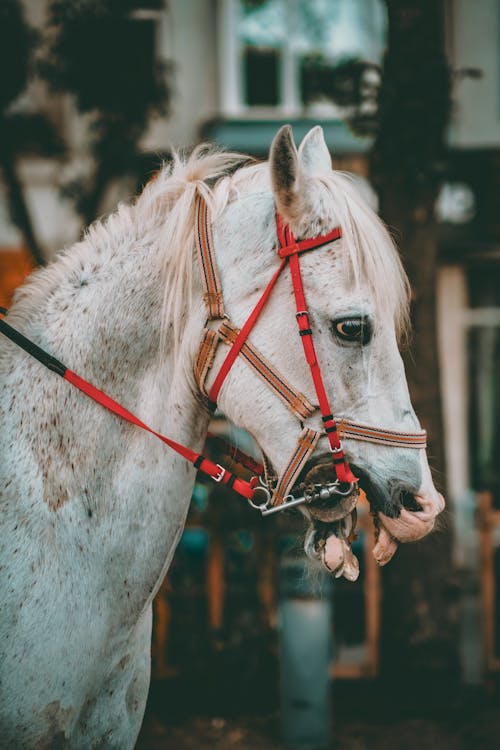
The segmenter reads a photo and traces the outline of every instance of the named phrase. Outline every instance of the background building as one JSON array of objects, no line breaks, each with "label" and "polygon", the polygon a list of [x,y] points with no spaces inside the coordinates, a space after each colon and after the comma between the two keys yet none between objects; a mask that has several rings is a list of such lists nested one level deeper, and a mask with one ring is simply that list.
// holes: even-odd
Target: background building
[{"label": "background building", "polygon": [[[478,492],[490,493],[493,507],[500,510],[500,8],[499,0],[445,0],[446,57],[453,72],[453,109],[447,142],[448,156],[436,208],[439,224],[439,268],[436,276],[437,316],[449,511],[454,531],[453,560],[459,579],[460,660],[463,680],[472,683],[482,681],[485,667],[496,669],[500,655],[494,604],[499,598],[487,583],[500,567],[497,549],[500,534],[490,524],[496,516],[482,514],[483,536],[478,533]],[[344,121],[345,110],[326,96],[338,63],[353,57],[379,65],[387,42],[387,15],[384,0],[263,0],[170,0],[166,3],[145,0],[131,5],[130,20],[136,25],[137,39],[146,39],[151,60],[167,62],[171,87],[169,115],[153,117],[141,138],[140,149],[145,158],[136,172],[110,181],[99,202],[96,215],[112,210],[117,201],[133,195],[139,182],[174,148],[188,147],[206,138],[226,147],[265,157],[274,133],[283,122],[291,122],[297,142],[314,123],[322,123],[335,165],[368,178],[372,137],[355,137]],[[90,171],[89,132],[91,117],[81,115],[72,96],[52,93],[42,79],[35,77],[10,109],[20,112],[43,112],[63,136],[69,150],[54,157],[22,155],[15,165],[33,227],[46,258],[79,237],[83,222],[64,186]],[[0,267],[4,292],[18,282],[28,268],[24,237],[10,216],[5,183],[0,182]],[[23,0],[27,20],[41,30],[47,21],[48,1]],[[214,579],[223,574],[216,556],[212,561]],[[218,624],[218,613],[211,611],[212,623]],[[482,495],[483,507],[487,507],[489,495]],[[481,581],[487,585],[481,601]],[[210,606],[218,607],[215,593]]]}]

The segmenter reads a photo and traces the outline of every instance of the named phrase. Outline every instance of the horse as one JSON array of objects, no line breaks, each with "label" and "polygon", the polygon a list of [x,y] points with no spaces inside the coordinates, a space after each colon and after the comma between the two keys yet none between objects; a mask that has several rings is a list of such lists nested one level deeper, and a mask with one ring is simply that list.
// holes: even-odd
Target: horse
[{"label": "horse", "polygon": [[[309,131],[297,150],[289,125],[276,134],[266,163],[201,145],[187,157],[176,155],[146,186],[134,203],[91,225],[82,240],[60,254],[48,267],[36,271],[18,292],[8,316],[9,325],[50,356],[57,357],[157,432],[195,452],[192,463],[137,426],[104,408],[6,338],[2,340],[0,362],[1,457],[0,738],[5,748],[133,748],[140,728],[149,687],[152,602],[168,568],[185,522],[196,473],[201,462],[213,478],[231,484],[264,514],[296,504],[309,522],[306,550],[336,574],[353,579],[358,574],[350,546],[358,483],[367,491],[379,529],[374,554],[380,565],[389,562],[400,542],[418,539],[430,532],[445,502],[433,485],[419,423],[411,405],[398,343],[408,322],[408,283],[389,233],[345,173],[335,171],[320,126]],[[207,433],[214,391],[218,407],[232,422],[249,432],[261,451],[266,472],[258,487],[199,457]],[[309,366],[314,358],[320,367],[324,391],[314,393]],[[291,283],[288,266],[303,285],[303,302]],[[239,355],[226,365],[235,340]]]}]

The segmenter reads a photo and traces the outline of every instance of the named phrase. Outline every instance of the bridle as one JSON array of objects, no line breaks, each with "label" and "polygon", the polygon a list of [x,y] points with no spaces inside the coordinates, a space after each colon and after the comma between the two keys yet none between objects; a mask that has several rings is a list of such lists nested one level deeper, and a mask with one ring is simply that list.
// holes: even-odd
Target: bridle
[{"label": "bridle", "polygon": [[[341,238],[342,232],[339,226],[326,234],[298,241],[280,215],[276,212],[277,248],[280,264],[241,329],[234,326],[225,313],[222,290],[218,275],[208,205],[201,195],[196,198],[196,246],[201,270],[204,298],[207,310],[207,321],[196,359],[195,368],[196,381],[211,408],[215,408],[221,388],[235,361],[239,355],[285,403],[301,423],[319,409],[323,425],[323,433],[306,427],[302,429],[292,454],[280,477],[276,478],[265,461],[265,481],[255,488],[255,494],[261,493],[264,497],[263,504],[257,504],[253,498],[249,501],[265,515],[300,504],[314,502],[322,494],[321,500],[337,495],[348,496],[357,485],[357,479],[351,471],[341,443],[341,437],[397,447],[421,449],[426,447],[426,434],[424,430],[413,433],[382,429],[345,419],[336,419],[333,415],[314,347],[313,336],[301,273],[300,256],[304,253],[324,246]],[[306,361],[309,366],[318,404],[314,405],[285,378],[249,341],[249,336],[264,308],[278,279],[288,264],[290,270],[296,308],[296,319]],[[297,499],[290,493],[323,434],[326,435],[331,453],[335,480],[315,494],[312,490]],[[210,388],[206,387],[207,376],[214,363],[217,350],[221,342],[229,346],[229,350]]]},{"label": "bridle", "polygon": [[[220,465],[154,430],[120,404],[71,370],[0,318],[0,332],[49,369],[69,382],[95,401],[118,416],[155,436],[215,481],[227,485],[265,515],[296,506],[339,496],[346,497],[356,490],[357,480],[350,468],[341,443],[341,438],[358,440],[394,447],[421,449],[426,447],[426,431],[406,432],[384,429],[333,416],[316,355],[300,267],[300,255],[338,240],[342,235],[341,227],[337,227],[327,234],[308,239],[297,241],[280,216],[276,214],[279,266],[241,329],[234,326],[225,314],[222,290],[218,275],[208,205],[200,194],[196,200],[196,244],[207,311],[207,320],[195,361],[195,379],[210,408],[215,408],[221,388],[237,357],[241,357],[287,406],[301,423],[319,409],[323,424],[323,432],[304,427],[301,431],[290,458],[280,477],[276,477],[265,457],[263,467],[238,450],[236,460],[257,472],[249,481],[238,477]],[[314,405],[288,382],[249,340],[249,335],[262,312],[277,280],[288,265],[290,269],[296,307],[296,318],[306,360],[309,366],[318,404]],[[295,497],[291,492],[307,462],[314,452],[320,438],[326,435],[329,444],[335,480],[324,487],[305,488],[301,497]],[[229,350],[210,388],[206,391],[206,381],[220,343],[229,346]]]}]

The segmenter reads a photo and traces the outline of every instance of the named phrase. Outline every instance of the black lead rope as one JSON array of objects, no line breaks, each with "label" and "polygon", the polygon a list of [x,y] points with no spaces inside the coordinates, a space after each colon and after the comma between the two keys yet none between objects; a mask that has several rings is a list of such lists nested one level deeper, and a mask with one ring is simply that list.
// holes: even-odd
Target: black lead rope
[{"label": "black lead rope", "polygon": [[[248,500],[252,500],[258,488],[258,477],[254,476],[250,481],[238,477],[220,465],[191,449],[154,430],[135,415],[105,393],[89,383],[4,321],[0,319],[0,332],[47,368],[59,375],[81,391],[91,399],[121,418],[152,434],[215,481],[224,483],[238,494]],[[0,307],[0,312],[5,315],[7,311]]]},{"label": "black lead rope", "polygon": [[[66,366],[54,357],[42,349],[33,342],[0,318],[0,331],[10,340],[46,367],[62,377],[64,377],[67,370]],[[6,315],[9,313],[3,306],[0,310],[1,314]]]}]

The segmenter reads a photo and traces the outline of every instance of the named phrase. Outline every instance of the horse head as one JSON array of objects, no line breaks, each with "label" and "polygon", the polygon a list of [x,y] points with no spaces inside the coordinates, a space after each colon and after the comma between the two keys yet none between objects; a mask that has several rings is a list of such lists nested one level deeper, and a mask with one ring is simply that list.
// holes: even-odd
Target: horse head
[{"label": "horse head", "polygon": [[[305,540],[308,555],[321,558],[327,567],[349,578],[357,577],[357,562],[349,549],[357,496],[357,482],[339,484],[324,415],[320,412],[309,369],[297,331],[297,306],[288,269],[279,272],[276,215],[278,219],[278,246],[291,237],[287,253],[298,254],[308,238],[325,238],[310,252],[300,252],[300,272],[309,311],[306,335],[312,331],[317,359],[333,414],[346,459],[378,518],[379,531],[374,556],[383,565],[393,556],[398,543],[419,539],[432,530],[436,516],[444,508],[444,501],[433,485],[418,421],[411,404],[398,343],[408,317],[408,283],[387,229],[360,196],[348,175],[333,171],[321,128],[311,129],[297,151],[288,125],[279,131],[271,146],[268,168],[254,167],[241,168],[230,181],[227,206],[214,220],[213,233],[226,310],[233,327],[241,329],[273,274],[279,274],[263,311],[252,327],[250,344],[269,367],[264,373],[252,370],[242,357],[235,361],[218,392],[218,402],[227,417],[250,432],[265,456],[269,492],[282,493],[276,502],[285,503],[305,492],[309,502],[299,506],[312,524]],[[289,386],[293,396],[280,399],[266,381],[270,367]],[[219,370],[225,356],[218,350],[213,373]],[[280,243],[279,221],[287,228]],[[208,389],[215,375],[209,374]]]}]

